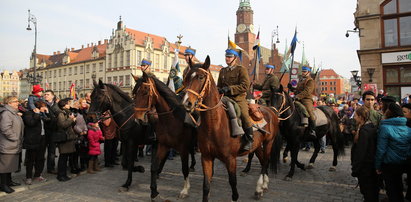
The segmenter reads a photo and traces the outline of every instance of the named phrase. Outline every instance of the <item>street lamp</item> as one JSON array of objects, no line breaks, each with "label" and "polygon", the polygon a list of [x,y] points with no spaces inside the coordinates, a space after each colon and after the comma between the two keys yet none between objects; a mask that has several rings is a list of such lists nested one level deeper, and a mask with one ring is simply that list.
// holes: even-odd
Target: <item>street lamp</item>
[{"label": "street lamp", "polygon": [[32,30],[30,26],[30,22],[32,22],[34,24],[35,30],[35,41],[33,53],[32,58],[33,56],[34,62],[34,73],[32,79],[33,79],[32,84],[34,85],[38,83],[36,77],[37,76],[36,71],[37,58],[36,54],[37,36],[37,20],[35,16],[30,13],[30,10],[28,10],[28,28],[27,26],[26,30],[30,31]]},{"label": "street lamp", "polygon": [[41,83],[42,79],[42,76],[38,74],[31,74],[28,72],[27,71],[26,77],[29,83],[31,83],[33,85],[38,84],[35,82],[37,82]]},{"label": "street lamp", "polygon": [[279,31],[278,24],[276,28],[276,29],[272,31],[271,45],[275,44],[273,43],[273,41],[274,37],[277,36],[276,42],[275,43],[280,43],[279,38]]},{"label": "street lamp", "polygon": [[375,71],[375,68],[367,68],[367,72],[369,76],[369,82],[372,82],[372,78]]},{"label": "street lamp", "polygon": [[353,77],[355,82],[356,82],[356,85],[360,88],[361,88],[362,80],[361,82],[361,78],[362,77],[358,76],[358,72],[360,72],[358,70],[355,70],[351,71]]}]

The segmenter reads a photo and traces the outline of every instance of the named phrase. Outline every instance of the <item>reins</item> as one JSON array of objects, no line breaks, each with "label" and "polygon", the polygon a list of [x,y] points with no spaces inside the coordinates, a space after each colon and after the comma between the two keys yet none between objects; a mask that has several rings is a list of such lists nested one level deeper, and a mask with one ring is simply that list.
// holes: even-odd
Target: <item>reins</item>
[{"label": "reins", "polygon": [[283,121],[288,119],[293,115],[294,111],[293,109],[290,114],[290,115],[285,118],[280,118],[281,115],[286,111],[290,109],[291,105],[290,105],[286,107],[285,108],[286,100],[284,92],[280,93],[274,93],[282,96],[282,103],[279,109],[278,109],[273,106],[269,107],[271,108],[277,113],[279,117],[278,116],[278,120]]},{"label": "reins", "polygon": [[[207,71],[203,69],[199,68],[199,70],[204,72],[205,74],[206,72],[206,80],[199,94],[195,91],[187,88],[185,92],[190,93],[196,96],[197,98],[197,103],[195,103],[199,106],[195,106],[195,110],[198,111],[203,112],[213,110],[223,105],[222,101],[223,95],[221,96],[219,101],[215,106],[211,107],[206,105],[202,103],[206,92],[207,88],[210,89],[211,85],[210,78],[210,73]],[[193,119],[194,119],[192,116],[190,117]]]}]

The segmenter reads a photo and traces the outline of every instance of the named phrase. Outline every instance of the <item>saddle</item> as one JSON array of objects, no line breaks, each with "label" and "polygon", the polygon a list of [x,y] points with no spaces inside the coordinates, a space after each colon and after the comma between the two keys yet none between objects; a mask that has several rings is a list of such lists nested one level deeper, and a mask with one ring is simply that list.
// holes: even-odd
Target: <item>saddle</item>
[{"label": "saddle", "polygon": [[250,117],[251,117],[254,122],[258,122],[262,120],[264,117],[260,109],[259,105],[255,104],[248,104],[249,112]]},{"label": "saddle", "polygon": [[[328,119],[322,110],[318,109],[319,108],[314,108],[313,113],[315,117],[315,125],[318,126],[326,125],[328,123]],[[295,101],[295,105],[303,116],[307,118],[310,118],[310,116],[306,108],[301,102],[297,101]]]}]

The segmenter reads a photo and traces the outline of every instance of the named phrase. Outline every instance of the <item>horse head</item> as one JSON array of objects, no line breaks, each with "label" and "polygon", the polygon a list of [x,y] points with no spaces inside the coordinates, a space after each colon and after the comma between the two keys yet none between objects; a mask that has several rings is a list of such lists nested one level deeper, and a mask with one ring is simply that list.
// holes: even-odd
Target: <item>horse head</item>
[{"label": "horse head", "polygon": [[153,79],[149,75],[144,72],[142,78],[140,78],[133,76],[136,82],[136,85],[134,91],[133,89],[134,103],[134,114],[135,120],[136,120],[143,124],[147,124],[148,122],[148,118],[147,114],[154,109],[157,102],[158,96],[159,94],[155,86],[155,83]]},{"label": "horse head", "polygon": [[190,65],[190,70],[184,79],[184,84],[186,87],[186,94],[183,100],[184,107],[188,112],[192,112],[202,104],[204,97],[206,97],[211,89],[210,88],[213,81],[211,73],[209,69],[210,65],[210,59],[208,55],[206,59],[203,64]]},{"label": "horse head", "polygon": [[110,97],[108,93],[107,87],[100,79],[99,82],[93,81],[94,88],[91,94],[91,102],[90,106],[89,111],[87,114],[88,118],[92,118],[94,120],[100,118],[100,115],[105,112],[109,110],[112,106],[112,102]]}]

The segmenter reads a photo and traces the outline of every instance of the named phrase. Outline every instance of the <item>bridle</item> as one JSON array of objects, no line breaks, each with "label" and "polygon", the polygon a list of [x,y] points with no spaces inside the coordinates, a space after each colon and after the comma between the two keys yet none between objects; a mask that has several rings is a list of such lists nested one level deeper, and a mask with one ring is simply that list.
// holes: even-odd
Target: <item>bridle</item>
[{"label": "bridle", "polygon": [[209,111],[215,109],[220,106],[222,105],[222,95],[219,101],[215,106],[211,107],[208,106],[204,104],[203,103],[204,96],[208,89],[209,91],[211,87],[211,83],[210,76],[211,76],[209,72],[201,68],[198,68],[198,69],[206,74],[206,80],[203,85],[200,92],[198,93],[195,91],[191,89],[187,88],[185,92],[190,93],[196,96],[197,98],[197,100],[195,104],[195,110],[198,111]]},{"label": "bridle", "polygon": [[283,113],[291,108],[291,105],[290,105],[286,107],[285,108],[286,101],[286,97],[284,91],[281,93],[276,92],[275,94],[282,96],[282,102],[280,108],[278,109],[273,106],[269,107],[272,108],[275,112],[275,114],[276,112],[278,116],[278,120],[282,121],[285,120],[289,119],[293,114],[294,112],[294,110],[291,111],[290,115],[285,118],[280,118],[280,117]]},{"label": "bridle", "polygon": [[[97,112],[96,113],[98,120],[109,119],[107,118],[112,118],[121,113],[124,111],[128,110],[130,107],[134,105],[134,103],[131,103],[131,104],[119,111],[115,113],[108,117],[103,117],[103,115],[101,113]],[[107,108],[111,108],[112,107],[114,102],[110,96],[106,94],[107,90],[106,87],[103,89],[100,90],[104,93],[101,94],[105,97],[104,98],[108,100],[107,103],[108,101],[107,105],[110,106]],[[133,114],[119,127],[118,128],[119,130],[129,121],[134,114]],[[98,109],[102,109],[102,107],[105,102],[105,99],[102,103],[101,101]],[[115,121],[113,118],[112,120],[115,122]],[[116,125],[118,126],[117,122]]]},{"label": "bridle", "polygon": [[135,107],[134,106],[134,110],[137,112],[138,111],[142,111],[146,114],[162,115],[171,113],[175,110],[173,109],[169,111],[160,113],[154,112],[153,98],[158,99],[159,97],[155,89],[155,85],[150,78],[149,80],[148,78],[148,82],[143,82],[137,91],[143,86],[147,86],[149,87],[148,98],[147,107],[141,107],[143,108]]}]

